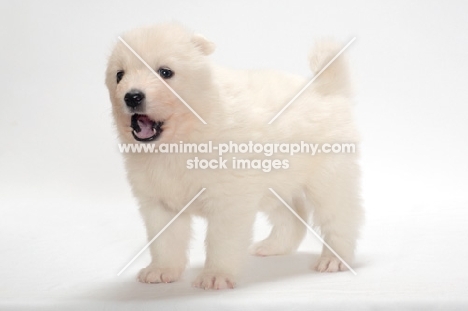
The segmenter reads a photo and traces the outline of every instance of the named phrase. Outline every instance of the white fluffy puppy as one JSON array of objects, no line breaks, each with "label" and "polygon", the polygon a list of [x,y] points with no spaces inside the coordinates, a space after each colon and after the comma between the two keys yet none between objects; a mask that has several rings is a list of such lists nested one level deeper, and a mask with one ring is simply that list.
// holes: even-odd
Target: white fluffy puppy
[{"label": "white fluffy puppy", "polygon": [[[258,169],[234,169],[228,165],[227,169],[187,169],[187,160],[195,158],[193,154],[141,153],[128,153],[124,155],[129,182],[139,205],[150,240],[203,188],[207,188],[150,246],[152,261],[139,275],[139,281],[148,283],[173,282],[180,278],[188,262],[188,247],[191,234],[190,223],[191,215],[199,215],[207,219],[206,260],[204,269],[194,282],[194,286],[209,289],[232,288],[248,251],[255,216],[258,211],[266,212],[272,225],[272,231],[268,238],[252,246],[252,253],[263,256],[284,254],[296,250],[307,229],[268,189],[273,188],[305,221],[312,219],[326,242],[349,264],[352,260],[363,215],[359,194],[359,170],[356,153],[342,154],[322,154],[273,155],[274,159],[288,160],[288,168],[274,169],[267,173]],[[358,136],[352,120],[352,105],[350,101],[350,90],[345,61],[340,57],[285,111],[271,125],[267,124],[308,81],[304,78],[273,71],[253,70],[230,70],[213,65],[208,57],[214,50],[214,45],[202,36],[194,34],[177,24],[171,23],[131,30],[122,36],[123,40],[202,118],[207,124],[203,123],[122,42],[118,42],[110,57],[106,74],[106,82],[112,103],[113,112],[121,143],[153,143],[159,146],[163,143],[225,143],[229,142],[280,143],[358,143]],[[310,56],[311,70],[316,73],[340,50],[335,44],[320,42]],[[345,269],[345,265],[325,247],[314,267],[319,271],[333,272]],[[230,156],[248,159],[268,159],[264,154],[223,155],[231,160]],[[218,154],[197,154],[199,158],[218,159]]]}]

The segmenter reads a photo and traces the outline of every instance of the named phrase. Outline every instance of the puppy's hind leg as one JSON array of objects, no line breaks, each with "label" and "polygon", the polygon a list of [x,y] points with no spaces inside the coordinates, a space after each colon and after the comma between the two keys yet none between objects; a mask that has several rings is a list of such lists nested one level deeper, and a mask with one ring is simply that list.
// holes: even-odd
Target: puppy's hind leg
[{"label": "puppy's hind leg", "polygon": [[[313,205],[313,214],[314,224],[319,227],[325,242],[349,265],[353,259],[357,239],[359,234],[359,230],[363,217],[363,211],[361,205],[359,193],[359,170],[356,164],[352,158],[343,159],[338,163],[329,162],[329,167],[324,167],[321,171],[314,175],[306,190],[306,195]],[[346,265],[324,245],[321,256],[315,264],[314,269],[321,272],[334,272],[347,269]]]},{"label": "puppy's hind leg", "polygon": [[[275,205],[267,211],[268,219],[273,226],[269,236],[265,239],[253,245],[250,250],[252,255],[261,256],[268,256],[288,254],[296,250],[303,239],[306,231],[306,228],[292,212],[280,202],[276,200]],[[293,198],[291,206],[303,220],[307,221],[308,214],[304,205],[304,199],[302,196]]]}]

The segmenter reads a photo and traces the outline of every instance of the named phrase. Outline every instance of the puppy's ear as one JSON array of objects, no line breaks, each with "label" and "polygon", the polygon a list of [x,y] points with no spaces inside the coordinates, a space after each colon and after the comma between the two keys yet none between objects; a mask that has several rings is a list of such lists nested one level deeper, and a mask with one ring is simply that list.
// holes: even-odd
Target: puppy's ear
[{"label": "puppy's ear", "polygon": [[203,36],[199,34],[194,34],[193,38],[192,36],[192,41],[195,45],[195,46],[201,50],[203,54],[208,55],[212,54],[214,51],[216,47],[215,44],[210,41]]}]

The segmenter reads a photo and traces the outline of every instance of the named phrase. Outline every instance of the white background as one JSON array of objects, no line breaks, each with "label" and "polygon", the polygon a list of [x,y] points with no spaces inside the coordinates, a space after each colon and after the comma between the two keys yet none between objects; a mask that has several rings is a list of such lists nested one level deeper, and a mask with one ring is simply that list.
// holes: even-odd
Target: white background
[{"label": "white background", "polygon": [[[468,72],[468,3],[463,1],[319,1],[152,1],[3,1],[0,5],[0,209],[0,309],[42,307],[47,309],[96,308],[204,309],[305,310],[336,307],[389,309],[420,306],[444,310],[468,305],[467,196]],[[363,194],[367,217],[354,268],[359,273],[319,274],[308,270],[309,261],[318,256],[321,245],[312,237],[307,238],[298,254],[282,257],[250,259],[245,274],[234,291],[206,292],[189,287],[203,260],[203,223],[198,222],[190,266],[182,281],[166,285],[144,285],[134,281],[135,273],[150,260],[146,252],[120,278],[115,275],[145,243],[144,230],[126,181],[110,114],[110,105],[104,82],[106,59],[121,32],[138,26],[171,20],[179,21],[217,43],[214,61],[236,68],[274,68],[310,77],[306,56],[315,39],[330,35],[345,43],[353,37],[358,38],[346,52],[350,58],[356,89],[356,116],[362,135]],[[259,229],[257,238],[265,232]]]}]

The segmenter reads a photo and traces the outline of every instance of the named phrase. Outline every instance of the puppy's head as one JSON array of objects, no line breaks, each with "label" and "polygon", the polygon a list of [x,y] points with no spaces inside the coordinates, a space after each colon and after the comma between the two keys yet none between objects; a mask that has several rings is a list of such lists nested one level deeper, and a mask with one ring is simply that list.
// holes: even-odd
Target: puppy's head
[{"label": "puppy's head", "polygon": [[118,130],[121,137],[125,142],[146,141],[166,141],[181,140],[189,136],[194,127],[202,122],[182,103],[181,98],[195,111],[203,118],[207,118],[211,108],[209,104],[214,102],[211,98],[213,93],[210,67],[206,56],[214,52],[214,45],[202,36],[194,34],[177,24],[172,23],[136,29],[123,35],[110,56],[106,73],[106,84],[108,88]]}]

